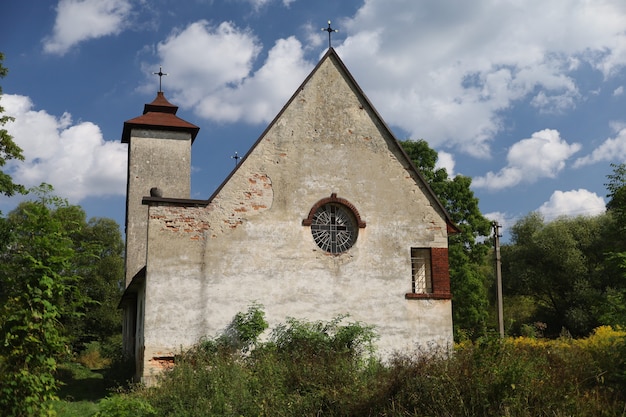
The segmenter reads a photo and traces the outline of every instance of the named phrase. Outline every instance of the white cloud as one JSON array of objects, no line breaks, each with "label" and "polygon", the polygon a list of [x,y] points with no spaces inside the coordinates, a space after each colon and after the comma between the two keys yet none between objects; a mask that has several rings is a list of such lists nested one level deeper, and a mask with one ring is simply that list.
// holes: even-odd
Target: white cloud
[{"label": "white cloud", "polygon": [[42,110],[36,111],[30,98],[19,95],[3,94],[1,100],[6,115],[13,116],[15,121],[7,123],[5,127],[16,143],[23,151],[25,162],[11,161],[7,164],[8,171],[15,181],[29,187],[38,185],[43,182],[53,185],[57,194],[77,203],[88,196],[125,195],[125,188],[127,151],[126,146],[120,143],[105,141],[99,127],[90,122],[73,123],[70,114],[65,113],[58,118]]},{"label": "white cloud", "polygon": [[44,51],[48,53],[63,55],[69,51],[73,46],[83,41],[119,33],[123,29],[131,9],[130,0],[60,0],[57,9],[57,14],[52,36],[44,38]]},{"label": "white cloud", "polygon": [[[252,6],[255,11],[258,11],[264,7],[270,4],[274,0],[244,0],[246,1]],[[282,5],[286,7],[288,7],[296,0],[281,0]]]},{"label": "white cloud", "polygon": [[570,144],[560,137],[558,130],[546,129],[541,131],[533,133],[530,138],[524,139],[514,144],[509,150],[507,157],[507,166],[503,168],[497,173],[489,172],[484,177],[477,177],[473,179],[472,185],[479,188],[487,188],[495,190],[511,187],[521,183],[533,183],[542,178],[554,178],[565,166],[565,161],[580,149],[581,145],[577,143]]},{"label": "white cloud", "polygon": [[599,162],[606,161],[613,161],[618,160],[622,161],[626,160],[626,128],[622,127],[622,130],[619,131],[614,138],[608,138],[590,154],[577,159],[574,164],[574,167],[577,168]]},{"label": "white cloud", "polygon": [[492,139],[504,128],[501,114],[520,100],[528,100],[542,112],[562,112],[573,107],[590,92],[580,91],[574,70],[583,64],[589,65],[607,77],[626,64],[626,34],[623,23],[626,19],[626,3],[620,0],[609,0],[598,3],[585,0],[528,0],[522,4],[516,1],[479,0],[468,2],[445,0],[434,2],[407,0],[367,0],[352,19],[341,22],[341,30],[349,35],[338,50],[359,82],[388,122],[405,130],[413,137],[426,138],[435,148],[445,144],[479,157],[489,156]]},{"label": "white cloud", "polygon": [[613,91],[613,96],[615,96],[615,97],[623,95],[624,91],[624,87],[622,86],[621,86],[617,88]]},{"label": "white cloud", "polygon": [[271,0],[247,0],[253,7],[256,10],[258,10],[264,6],[270,3]]},{"label": "white cloud", "polygon": [[548,95],[543,91],[539,92],[531,101],[531,105],[539,109],[543,113],[562,113],[567,110],[575,107],[579,95],[576,88],[571,89],[573,90],[568,90],[563,94],[558,94]]},{"label": "white cloud", "polygon": [[604,213],[606,208],[604,199],[596,194],[584,189],[578,189],[564,192],[558,190],[553,193],[549,200],[542,205],[538,210],[544,217],[547,222],[561,216],[577,216],[581,215],[588,216],[594,216]]},{"label": "white cloud", "polygon": [[[592,4],[586,0],[531,0],[522,7],[515,1],[479,0],[470,3],[447,0],[435,2],[404,0],[367,0],[353,17],[339,21],[337,27],[347,36],[341,45],[334,46],[388,123],[407,132],[409,137],[427,139],[432,146],[460,150],[476,157],[489,157],[493,139],[506,127],[501,115],[520,101],[527,101],[541,113],[562,113],[574,107],[592,91],[580,91],[576,70],[583,65],[591,66],[608,78],[626,63],[626,32],[622,29],[626,15],[626,5],[620,0],[606,0],[599,4]],[[304,24],[305,47],[293,37],[277,40],[265,58],[264,47],[252,32],[227,21],[214,28],[205,21],[198,21],[174,33],[158,45],[157,52],[160,62],[150,64],[152,70],[160,63],[171,74],[167,81],[166,92],[174,92],[173,99],[205,118],[228,123],[244,121],[255,123],[268,121],[286,100],[313,65],[303,59],[303,51],[318,50],[325,40],[317,25]],[[279,0],[245,0],[258,9]],[[264,73],[263,67],[283,70],[276,74]],[[282,6],[289,6],[293,0],[282,0]]]},{"label": "white cloud", "polygon": [[173,91],[172,99],[186,107],[192,107],[196,113],[202,117],[221,122],[234,122],[242,120],[252,123],[268,122],[272,119],[314,65],[304,60],[302,44],[293,37],[278,40],[269,51],[266,59],[257,70],[252,70],[261,50],[259,42],[249,31],[240,29],[231,23],[225,22],[214,28],[204,20],[190,25],[183,30],[175,32],[156,48],[163,65],[172,74],[168,77],[165,91]]},{"label": "white cloud", "polygon": [[455,166],[455,161],[453,155],[447,152],[443,151],[438,151],[438,158],[434,168],[438,169],[441,168],[445,168],[448,175],[451,178],[455,176],[454,170]]}]

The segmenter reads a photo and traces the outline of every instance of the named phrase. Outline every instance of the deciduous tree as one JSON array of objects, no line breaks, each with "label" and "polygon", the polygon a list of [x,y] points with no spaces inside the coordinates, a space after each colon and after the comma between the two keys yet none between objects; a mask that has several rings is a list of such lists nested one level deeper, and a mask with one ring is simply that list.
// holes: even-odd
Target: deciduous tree
[{"label": "deciduous tree", "polygon": [[55,398],[58,385],[54,376],[58,358],[67,348],[68,344],[61,323],[64,316],[71,315],[87,300],[78,290],[79,277],[73,272],[72,261],[74,254],[73,243],[61,221],[54,216],[55,211],[65,206],[65,202],[48,194],[49,188],[39,189],[39,200],[22,203],[5,221],[9,224],[10,238],[0,250],[0,280],[3,290],[0,318],[0,409],[8,416],[38,416],[48,415],[51,400]]},{"label": "deciduous tree", "polygon": [[423,140],[414,141],[409,140],[400,142],[406,153],[425,178],[434,192],[447,210],[452,220],[461,232],[449,237],[449,256],[451,280],[451,288],[453,296],[453,317],[456,337],[460,338],[461,334],[471,337],[482,336],[486,330],[489,304],[487,294],[488,278],[484,273],[485,258],[489,251],[489,247],[485,240],[479,238],[489,235],[491,222],[482,215],[478,206],[478,200],[470,188],[471,178],[461,175],[450,178],[445,168],[436,168],[438,154]]},{"label": "deciduous tree", "polygon": [[[13,118],[4,114],[4,109],[0,104],[0,194],[11,196],[17,193],[25,194],[26,190],[22,185],[14,183],[12,177],[2,169],[10,159],[24,160],[22,150],[13,140],[13,139],[3,127],[8,122],[13,120]],[[4,78],[8,73],[8,69],[3,66],[4,54],[0,52],[0,78]],[[0,99],[2,96],[2,89],[0,85]]]},{"label": "deciduous tree", "polygon": [[121,317],[116,307],[120,296],[123,273],[122,251],[123,245],[119,228],[111,219],[93,219],[87,222],[85,212],[78,206],[68,204],[65,200],[54,196],[50,186],[44,185],[33,191],[38,199],[22,203],[5,218],[0,218],[0,232],[4,230],[5,245],[0,248],[0,390],[0,408],[10,416],[31,415],[47,415],[46,402],[55,396],[57,385],[54,376],[57,358],[81,349],[86,342],[101,341],[121,332]]},{"label": "deciduous tree", "polygon": [[613,226],[613,221],[610,216],[604,215],[593,217],[560,218],[546,223],[538,213],[531,213],[513,226],[511,230],[511,243],[502,247],[503,273],[506,277],[505,288],[507,294],[528,296],[532,298],[536,306],[533,320],[546,323],[548,335],[558,335],[563,328],[575,336],[583,336],[602,323],[601,316],[602,305],[606,301],[607,289],[616,284],[614,275],[607,272],[605,256],[610,244],[606,239],[607,233]]}]

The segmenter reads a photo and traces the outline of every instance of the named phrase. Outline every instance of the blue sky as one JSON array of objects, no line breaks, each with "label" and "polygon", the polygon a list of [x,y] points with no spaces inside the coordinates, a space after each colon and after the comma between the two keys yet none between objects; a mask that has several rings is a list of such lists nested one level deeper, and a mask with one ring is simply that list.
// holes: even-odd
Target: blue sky
[{"label": "blue sky", "polygon": [[[108,216],[123,224],[127,146],[120,143],[123,122],[142,114],[144,104],[153,100],[158,89],[158,78],[152,74],[163,67],[163,89],[169,101],[181,107],[177,115],[202,128],[193,146],[192,198],[207,198],[234,167],[233,153],[244,154],[326,51],[328,18],[339,31],[333,35],[333,46],[398,139],[426,139],[440,154],[440,163],[450,173],[470,176],[483,213],[509,227],[525,214],[539,210],[548,220],[559,215],[593,215],[604,212],[606,175],[612,172],[609,164],[626,162],[626,3],[622,0],[475,0],[466,3],[455,0],[222,0],[23,0],[4,3],[0,25],[0,47],[10,74],[0,82],[4,91],[0,103],[16,121],[4,126],[23,149],[27,161],[6,166],[16,181],[31,187],[45,181],[53,185],[58,194],[86,208],[88,216]],[[0,197],[0,210],[6,214],[21,198]]]}]

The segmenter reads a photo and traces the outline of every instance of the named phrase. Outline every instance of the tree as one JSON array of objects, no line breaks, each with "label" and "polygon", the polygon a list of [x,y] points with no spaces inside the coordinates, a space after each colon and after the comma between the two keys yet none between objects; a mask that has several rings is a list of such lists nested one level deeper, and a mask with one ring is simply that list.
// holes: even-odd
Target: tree
[{"label": "tree", "polygon": [[97,341],[104,344],[121,334],[122,313],[117,307],[123,291],[124,267],[123,257],[124,245],[119,226],[114,220],[105,218],[92,218],[87,222],[81,224],[80,232],[76,234],[74,244],[76,249],[81,255],[74,260],[79,275],[85,278],[79,282],[80,290],[93,301],[85,308],[83,317],[67,324],[75,336],[74,341],[74,350],[81,350],[86,342]]},{"label": "tree", "polygon": [[53,399],[58,387],[54,375],[58,358],[80,349],[85,342],[96,340],[102,341],[121,330],[121,318],[116,308],[120,295],[123,272],[121,235],[114,221],[107,219],[93,219],[87,223],[83,209],[52,195],[52,186],[43,185],[31,192],[38,196],[37,200],[23,202],[5,218],[0,220],[0,231],[4,230],[7,239],[0,249],[0,372],[0,408],[10,416],[33,415],[46,415],[48,400]]},{"label": "tree", "polygon": [[485,333],[488,314],[487,279],[484,273],[484,263],[489,250],[488,241],[481,241],[478,237],[490,235],[490,221],[483,216],[478,206],[478,200],[471,189],[471,178],[460,175],[449,178],[446,168],[436,168],[438,154],[423,140],[414,141],[408,140],[399,142],[416,167],[422,174],[449,214],[452,220],[460,230],[460,233],[450,236],[449,243],[449,256],[451,280],[451,288],[453,296],[453,316],[456,338],[462,333],[470,337],[477,337]]},{"label": "tree", "polygon": [[610,246],[606,238],[608,232],[615,226],[611,216],[604,215],[592,217],[559,218],[546,224],[539,213],[532,213],[516,223],[511,230],[511,244],[502,246],[503,272],[508,278],[505,283],[508,294],[531,297],[536,307],[532,320],[547,323],[547,335],[557,336],[563,328],[575,336],[586,336],[602,322],[602,311],[607,295],[607,289],[616,284],[615,276],[609,273],[605,266],[605,255]]},{"label": "tree", "polygon": [[17,211],[12,212],[7,220],[10,226],[11,235],[1,254],[0,278],[4,291],[0,319],[0,370],[3,377],[0,381],[0,408],[9,416],[25,416],[48,415],[50,400],[55,398],[58,384],[54,377],[57,363],[55,359],[67,349],[67,341],[60,323],[64,316],[74,314],[76,308],[86,301],[84,296],[77,291],[78,277],[72,272],[71,263],[74,253],[72,242],[60,221],[54,218],[54,212],[65,204],[62,200],[47,195],[48,189],[40,189],[39,200],[22,203]]},{"label": "tree", "polygon": [[[6,129],[2,128],[7,122],[14,120],[12,117],[4,115],[4,108],[0,105],[0,168],[4,167],[8,160],[14,159],[19,160],[24,160],[21,148],[15,144],[12,138],[8,133]],[[21,185],[14,183],[10,175],[0,169],[0,194],[11,196],[17,193],[23,194],[26,192],[25,188]],[[4,78],[8,74],[8,69],[3,66],[4,54],[0,52],[0,78]],[[2,95],[2,89],[0,86],[0,99]]]},{"label": "tree", "polygon": [[609,181],[605,185],[608,191],[607,213],[615,219],[615,225],[606,236],[607,240],[611,243],[606,255],[606,264],[611,274],[619,278],[619,281],[607,289],[607,298],[602,316],[603,322],[614,325],[626,326],[626,240],[624,236],[626,229],[626,163],[610,164],[613,169],[612,174],[606,175]]}]

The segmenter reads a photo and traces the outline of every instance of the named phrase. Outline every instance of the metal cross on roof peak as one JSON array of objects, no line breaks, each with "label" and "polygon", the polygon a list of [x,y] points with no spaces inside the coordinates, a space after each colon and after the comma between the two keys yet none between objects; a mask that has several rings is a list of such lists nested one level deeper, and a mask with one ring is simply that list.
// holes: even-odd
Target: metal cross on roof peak
[{"label": "metal cross on roof peak", "polygon": [[237,167],[239,160],[240,158],[241,160],[241,158],[235,150],[235,152],[233,156],[230,157],[235,160],[235,164]]},{"label": "metal cross on roof peak", "polygon": [[162,92],[162,76],[167,76],[168,74],[162,72],[162,67],[160,66],[159,72],[156,72],[152,74],[154,75],[158,75],[159,77],[159,92]]},{"label": "metal cross on roof peak", "polygon": [[327,31],[328,33],[328,44],[329,50],[331,47],[331,33],[336,32],[339,30],[331,28],[331,22],[332,21],[328,20],[328,26],[329,27],[320,29],[323,31]]}]

